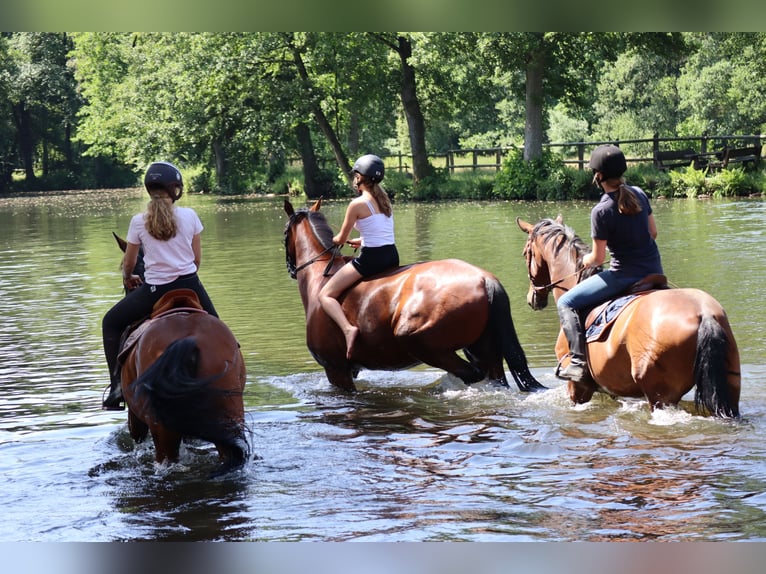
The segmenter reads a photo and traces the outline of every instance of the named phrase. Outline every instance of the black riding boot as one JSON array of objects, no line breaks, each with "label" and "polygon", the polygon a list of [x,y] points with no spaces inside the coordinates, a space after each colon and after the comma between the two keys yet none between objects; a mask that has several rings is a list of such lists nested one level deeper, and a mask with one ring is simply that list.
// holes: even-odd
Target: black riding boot
[{"label": "black riding boot", "polygon": [[558,309],[561,325],[569,346],[570,352],[570,363],[566,368],[557,372],[557,377],[575,382],[581,382],[585,380],[590,376],[586,358],[586,343],[584,333],[578,312],[568,307]]},{"label": "black riding boot", "polygon": [[124,400],[121,386],[121,382],[119,374],[114,374],[109,378],[111,378],[108,396],[102,400],[102,410],[124,410],[125,408]]}]

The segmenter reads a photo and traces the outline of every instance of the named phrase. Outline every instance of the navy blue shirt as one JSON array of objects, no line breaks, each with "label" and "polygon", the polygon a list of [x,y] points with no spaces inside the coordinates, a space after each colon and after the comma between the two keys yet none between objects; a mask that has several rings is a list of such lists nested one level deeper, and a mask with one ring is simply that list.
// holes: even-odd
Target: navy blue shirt
[{"label": "navy blue shirt", "polygon": [[653,213],[648,198],[639,187],[625,187],[635,193],[643,209],[635,215],[626,215],[619,213],[616,197],[618,192],[604,193],[599,202],[591,211],[591,238],[605,240],[611,257],[611,270],[628,276],[641,277],[652,274],[662,274],[663,272],[659,250],[649,231],[648,217]]}]

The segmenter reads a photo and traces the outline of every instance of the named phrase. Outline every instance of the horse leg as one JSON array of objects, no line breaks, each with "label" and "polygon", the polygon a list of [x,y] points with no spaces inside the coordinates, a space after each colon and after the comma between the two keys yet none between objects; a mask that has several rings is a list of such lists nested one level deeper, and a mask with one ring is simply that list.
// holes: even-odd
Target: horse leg
[{"label": "horse leg", "polygon": [[483,380],[487,377],[487,373],[475,365],[470,363],[463,359],[454,352],[448,351],[442,351],[416,350],[411,353],[415,357],[421,362],[445,371],[461,379],[465,384],[469,385]]},{"label": "horse leg", "polygon": [[141,420],[132,410],[129,410],[128,415],[128,426],[130,435],[136,443],[141,443],[146,437],[148,433],[148,425]]},{"label": "horse leg", "polygon": [[498,384],[506,387],[510,387],[504,370],[502,357],[497,356],[490,359],[488,350],[483,347],[479,349],[472,347],[463,350],[470,364],[482,372],[487,374],[484,376],[493,384]]},{"label": "horse leg", "polygon": [[170,430],[159,424],[157,424],[152,432],[152,436],[155,448],[155,462],[161,463],[167,460],[169,462],[177,462],[179,458],[179,453],[182,436],[180,433]]},{"label": "horse leg", "polygon": [[344,391],[354,393],[357,389],[354,383],[354,372],[349,368],[342,368],[326,366],[324,368],[328,381],[334,386],[339,388]]}]

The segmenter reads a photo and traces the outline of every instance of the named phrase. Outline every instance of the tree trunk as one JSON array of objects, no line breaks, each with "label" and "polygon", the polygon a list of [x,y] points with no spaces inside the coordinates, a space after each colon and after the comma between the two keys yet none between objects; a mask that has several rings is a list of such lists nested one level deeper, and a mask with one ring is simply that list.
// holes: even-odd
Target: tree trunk
[{"label": "tree trunk", "polygon": [[224,148],[219,141],[215,140],[212,144],[215,162],[215,171],[216,181],[219,187],[224,187],[226,175],[226,160]]},{"label": "tree trunk", "polygon": [[530,55],[526,70],[526,114],[525,129],[524,160],[538,159],[542,157],[543,129],[543,86],[545,58],[542,48],[537,48]]},{"label": "tree trunk", "polygon": [[16,124],[19,141],[19,151],[24,168],[26,182],[30,183],[36,180],[34,169],[34,140],[32,127],[31,114],[24,104],[24,102],[20,102],[18,105],[14,106],[15,110],[14,116]]},{"label": "tree trunk", "polygon": [[[346,177],[347,181],[351,184],[351,176],[350,172],[351,168],[348,158],[340,143],[335,132],[318,102],[310,96],[309,107],[319,127],[326,138],[332,150],[339,168]],[[312,93],[312,83],[302,57],[299,47],[291,43],[289,46],[293,56],[297,71],[305,88],[306,94]]]},{"label": "tree trunk", "polygon": [[415,184],[432,173],[433,169],[428,160],[425,139],[425,121],[419,103],[416,90],[416,78],[414,68],[410,65],[409,60],[412,55],[412,45],[410,40],[403,36],[399,36],[396,50],[400,57],[402,73],[401,98],[405,115],[407,121],[413,164],[413,180]]},{"label": "tree trunk", "polygon": [[321,197],[323,193],[322,187],[318,185],[320,170],[313,147],[310,130],[305,123],[301,122],[295,127],[295,131],[303,167],[304,185],[304,191],[308,199],[317,199]]}]

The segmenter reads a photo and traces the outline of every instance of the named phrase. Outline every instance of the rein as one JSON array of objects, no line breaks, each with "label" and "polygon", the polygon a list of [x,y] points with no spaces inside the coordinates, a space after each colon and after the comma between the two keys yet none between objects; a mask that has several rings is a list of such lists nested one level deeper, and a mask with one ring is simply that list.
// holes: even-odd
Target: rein
[{"label": "rein", "polygon": [[581,268],[561,278],[554,282],[547,284],[543,286],[538,286],[534,284],[533,279],[530,272],[528,272],[529,281],[533,289],[537,292],[553,289],[553,288],[557,287],[565,291],[569,290],[564,287],[559,286],[563,281],[574,275],[578,275],[587,268]]},{"label": "rein", "polygon": [[333,252],[322,275],[327,277],[335,257],[339,255],[340,250],[339,246],[333,244],[333,245],[325,249],[311,259],[297,267],[290,268],[290,274],[292,278],[296,278],[298,272],[306,268],[319,260],[323,256],[329,252]]}]

